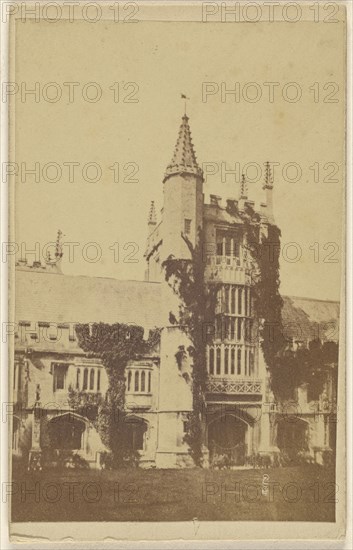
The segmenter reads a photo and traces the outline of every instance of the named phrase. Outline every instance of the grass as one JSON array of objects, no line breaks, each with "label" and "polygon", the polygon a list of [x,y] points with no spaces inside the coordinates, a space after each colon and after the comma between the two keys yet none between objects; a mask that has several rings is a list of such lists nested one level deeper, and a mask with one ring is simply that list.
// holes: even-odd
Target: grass
[{"label": "grass", "polygon": [[12,503],[12,522],[40,521],[186,521],[197,518],[201,521],[242,521],[246,520],[263,521],[335,521],[335,498],[340,499],[339,490],[335,496],[334,470],[315,466],[295,467],[257,470],[225,470],[219,471],[195,469],[171,470],[153,470],[131,469],[116,471],[68,470],[25,474],[14,477]]}]

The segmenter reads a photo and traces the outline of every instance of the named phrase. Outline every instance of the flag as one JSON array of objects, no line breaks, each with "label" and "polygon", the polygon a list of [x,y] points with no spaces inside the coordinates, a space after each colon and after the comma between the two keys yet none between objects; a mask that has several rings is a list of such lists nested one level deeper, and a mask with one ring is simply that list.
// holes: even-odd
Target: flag
[{"label": "flag", "polygon": [[182,94],[181,93],[181,98],[184,99],[189,99],[186,95]]}]

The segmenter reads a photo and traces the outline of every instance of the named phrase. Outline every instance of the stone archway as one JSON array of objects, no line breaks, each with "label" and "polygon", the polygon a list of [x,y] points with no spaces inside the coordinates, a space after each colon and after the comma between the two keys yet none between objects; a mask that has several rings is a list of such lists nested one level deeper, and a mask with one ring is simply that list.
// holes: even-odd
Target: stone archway
[{"label": "stone archway", "polygon": [[248,453],[247,444],[247,438],[249,426],[244,420],[233,414],[225,413],[209,423],[207,427],[207,445],[209,450],[210,464],[216,465],[219,464],[226,466],[243,466],[246,461],[246,457]]},{"label": "stone archway", "polygon": [[71,451],[84,449],[84,436],[88,422],[82,417],[78,415],[70,413],[67,413],[53,418],[48,425],[49,438],[50,442],[50,447],[54,449]]},{"label": "stone archway", "polygon": [[148,428],[148,424],[146,420],[134,415],[131,415],[126,418],[124,434],[126,447],[132,451],[141,451],[145,450],[146,442],[146,437]]},{"label": "stone archway", "polygon": [[291,422],[288,418],[282,418],[277,423],[277,445],[280,450],[290,462],[297,462],[299,457],[303,453],[308,453],[309,449],[308,443],[309,429],[309,423],[303,419],[297,418]]}]

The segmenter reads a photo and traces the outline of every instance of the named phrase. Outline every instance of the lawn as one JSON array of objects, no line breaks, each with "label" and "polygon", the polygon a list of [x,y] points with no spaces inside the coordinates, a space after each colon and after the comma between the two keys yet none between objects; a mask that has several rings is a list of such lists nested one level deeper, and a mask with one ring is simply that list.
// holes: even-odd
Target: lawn
[{"label": "lawn", "polygon": [[131,469],[116,471],[67,470],[26,474],[14,478],[12,501],[12,522],[42,521],[185,521],[197,518],[201,521],[217,520],[222,521],[246,520],[267,521],[335,521],[335,500],[341,497],[334,484],[334,470],[315,466],[288,467],[288,468],[240,470],[223,470],[219,471],[195,469],[171,470],[153,470]]}]

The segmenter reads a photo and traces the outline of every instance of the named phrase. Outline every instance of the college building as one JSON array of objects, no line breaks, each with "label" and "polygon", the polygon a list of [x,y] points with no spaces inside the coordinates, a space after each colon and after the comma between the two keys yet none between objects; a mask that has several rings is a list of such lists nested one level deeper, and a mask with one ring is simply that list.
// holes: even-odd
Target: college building
[{"label": "college building", "polygon": [[[156,327],[161,329],[160,346],[147,356],[131,359],[125,370],[125,416],[131,449],[139,454],[141,467],[173,468],[193,466],[189,447],[185,440],[188,418],[193,409],[192,358],[187,355],[184,362],[178,364],[177,352],[188,350],[190,338],[177,322],[180,300],[165,278],[163,264],[167,259],[190,260],[190,247],[201,246],[204,263],[204,279],[208,285],[217,285],[217,299],[211,331],[207,335],[206,360],[207,377],[204,409],[202,414],[204,466],[228,465],[232,467],[247,467],[260,458],[280,464],[280,455],[301,456],[307,461],[322,463],[335,447],[336,363],[322,365],[326,377],[322,386],[316,384],[315,375],[279,402],[274,399],[269,372],[262,351],[259,324],[254,305],[252,266],[244,223],[244,212],[255,209],[255,203],[249,199],[245,178],[241,182],[239,196],[225,199],[212,194],[206,202],[203,190],[204,178],[193,147],[188,117],[184,114],[171,162],[166,169],[163,182],[163,207],[159,216],[152,201],[147,222],[146,272],[145,281],[125,281],[108,278],[65,275],[62,271],[62,256],[59,233],[55,258],[29,265],[25,259],[17,261],[15,283],[15,342],[13,376],[13,411],[12,448],[15,459],[37,468],[44,452],[49,449],[57,455],[71,453],[95,468],[102,467],[101,455],[108,450],[103,443],[90,414],[75,410],[70,399],[70,392],[87,394],[86,403],[93,405],[104,398],[108,388],[107,373],[100,359],[79,348],[75,327],[79,323],[122,323],[143,326],[146,335]],[[308,347],[311,341],[338,343],[339,302],[283,296],[282,322],[284,327],[288,353],[293,354]],[[275,224],[273,205],[273,177],[267,164],[263,184],[263,201],[256,210],[260,236],[267,236],[269,227]]]}]

